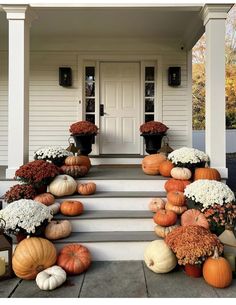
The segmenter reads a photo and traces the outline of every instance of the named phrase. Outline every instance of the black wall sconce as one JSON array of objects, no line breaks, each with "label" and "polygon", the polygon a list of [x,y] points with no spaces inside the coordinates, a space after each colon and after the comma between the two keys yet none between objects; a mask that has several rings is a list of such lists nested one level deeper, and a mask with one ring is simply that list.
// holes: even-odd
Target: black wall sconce
[{"label": "black wall sconce", "polygon": [[59,85],[64,87],[68,87],[72,86],[72,69],[69,67],[59,67]]},{"label": "black wall sconce", "polygon": [[168,72],[168,85],[171,86],[179,86],[181,83],[181,67],[169,67]]}]

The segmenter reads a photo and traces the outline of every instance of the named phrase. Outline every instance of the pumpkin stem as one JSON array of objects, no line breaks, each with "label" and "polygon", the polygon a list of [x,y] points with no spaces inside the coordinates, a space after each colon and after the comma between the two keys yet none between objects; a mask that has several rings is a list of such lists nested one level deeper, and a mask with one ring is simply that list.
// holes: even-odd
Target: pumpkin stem
[{"label": "pumpkin stem", "polygon": [[67,176],[64,176],[63,179],[66,180],[67,180]]},{"label": "pumpkin stem", "polygon": [[154,265],[154,261],[151,259],[150,258],[149,266],[153,266]]},{"label": "pumpkin stem", "polygon": [[218,259],[219,258],[219,254],[218,249],[219,248],[215,247],[214,252],[214,254],[212,258],[214,259]]}]

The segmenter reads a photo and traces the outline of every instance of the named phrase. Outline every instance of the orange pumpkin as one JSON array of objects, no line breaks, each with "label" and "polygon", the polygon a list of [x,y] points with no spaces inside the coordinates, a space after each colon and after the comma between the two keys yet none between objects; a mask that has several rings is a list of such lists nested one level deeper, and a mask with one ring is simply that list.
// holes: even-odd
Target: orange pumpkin
[{"label": "orange pumpkin", "polygon": [[164,238],[171,232],[178,227],[179,227],[179,224],[171,225],[173,226],[164,227],[157,224],[154,229],[155,233],[160,237]]},{"label": "orange pumpkin", "polygon": [[66,200],[61,203],[60,210],[63,215],[70,216],[76,216],[81,215],[84,209],[83,204],[79,201]]},{"label": "orange pumpkin", "polygon": [[158,175],[159,173],[159,167],[161,163],[165,160],[166,160],[166,157],[162,154],[154,154],[144,157],[143,161],[142,162],[142,168],[145,174],[150,175]]},{"label": "orange pumpkin", "polygon": [[27,280],[35,279],[38,273],[45,269],[50,267],[55,264],[57,257],[57,252],[55,246],[51,242],[46,239],[34,237],[30,237],[21,241],[17,246],[14,252],[12,262],[13,269],[15,273],[19,278]]},{"label": "orange pumpkin", "polygon": [[177,215],[181,215],[183,213],[187,210],[187,206],[178,206],[174,205],[169,202],[167,202],[165,206],[165,208],[166,210],[175,212]]},{"label": "orange pumpkin", "polygon": [[171,211],[163,210],[158,210],[154,216],[153,217],[154,222],[159,225],[163,227],[166,227],[171,226],[175,224],[177,220],[177,216],[175,212]]},{"label": "orange pumpkin", "polygon": [[179,191],[172,191],[167,193],[167,200],[172,204],[176,206],[181,206],[185,205],[186,199],[184,193]]},{"label": "orange pumpkin", "polygon": [[195,168],[194,179],[194,180],[205,179],[212,180],[221,181],[221,176],[217,169],[211,168],[197,168],[196,170]]},{"label": "orange pumpkin", "polygon": [[153,198],[149,203],[149,210],[153,211],[151,212],[156,212],[160,209],[164,209],[165,207],[165,201],[163,199],[159,198]]},{"label": "orange pumpkin", "polygon": [[214,256],[209,258],[204,262],[203,267],[203,276],[205,281],[210,285],[217,288],[223,288],[227,287],[231,284],[232,280],[232,271],[231,267],[229,263],[225,258],[221,257],[219,257],[217,247],[215,250]]},{"label": "orange pumpkin", "polygon": [[181,224],[182,226],[195,225],[201,226],[207,229],[209,229],[209,224],[204,214],[199,211],[195,209],[190,209],[186,211],[181,215]]},{"label": "orange pumpkin", "polygon": [[91,263],[91,255],[88,249],[85,247],[79,244],[70,244],[63,247],[60,252],[57,261],[57,265],[58,265],[63,268],[66,272],[66,273],[76,275],[74,274],[79,274],[83,272],[88,269]]},{"label": "orange pumpkin", "polygon": [[81,165],[64,165],[60,167],[61,171],[61,172],[67,175],[74,177],[74,178],[83,177],[88,173],[88,169],[87,166]]},{"label": "orange pumpkin", "polygon": [[166,160],[162,162],[161,163],[159,167],[160,174],[165,177],[170,177],[171,175],[171,171],[174,167],[174,165],[170,160]]},{"label": "orange pumpkin", "polygon": [[91,166],[91,163],[89,157],[81,155],[77,156],[68,156],[65,160],[65,165],[71,166],[74,165],[82,166],[86,166],[88,169],[89,170]]},{"label": "orange pumpkin", "polygon": [[88,182],[90,183],[78,184],[78,193],[82,195],[90,195],[95,193],[96,191],[96,184],[92,182]]},{"label": "orange pumpkin", "polygon": [[50,193],[44,193],[37,195],[34,199],[34,200],[39,202],[47,206],[48,206],[52,205],[55,201],[55,197]]},{"label": "orange pumpkin", "polygon": [[185,188],[189,183],[190,185],[190,181],[185,180],[181,180],[173,179],[173,178],[166,181],[166,182],[164,186],[164,187],[167,192],[174,191],[178,191],[183,192]]}]

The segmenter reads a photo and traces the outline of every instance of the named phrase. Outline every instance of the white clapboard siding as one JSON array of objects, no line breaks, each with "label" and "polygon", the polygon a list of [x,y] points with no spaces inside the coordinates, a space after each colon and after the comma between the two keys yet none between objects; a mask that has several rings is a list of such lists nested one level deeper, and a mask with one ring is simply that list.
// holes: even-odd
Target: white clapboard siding
[{"label": "white clapboard siding", "polygon": [[[62,53],[40,52],[33,52],[31,55],[30,82],[30,130],[29,135],[30,145],[29,158],[33,159],[33,152],[40,147],[48,145],[56,145],[64,147],[68,147],[69,125],[77,120],[77,107],[76,100],[78,93],[77,60],[77,55],[74,53]],[[72,68],[73,87],[65,88],[59,85],[59,67],[67,66]]]},{"label": "white clapboard siding", "polygon": [[7,165],[7,147],[8,143],[7,138],[8,123],[7,119],[8,115],[8,81],[7,60],[7,52],[0,52],[0,165]]},{"label": "white clapboard siding", "polygon": [[[167,125],[169,128],[168,132],[169,144],[172,148],[176,149],[181,147],[190,145],[191,137],[191,130],[189,130],[189,120],[191,120],[191,113],[189,113],[189,103],[191,103],[191,100],[189,100],[188,88],[187,57],[185,52],[169,53],[163,56],[163,61],[162,65],[163,69],[163,81],[162,92],[163,96],[162,101],[163,101],[162,108],[162,117],[163,123]],[[177,87],[172,87],[168,86],[168,68],[172,66],[177,66],[181,67],[181,85]]]}]

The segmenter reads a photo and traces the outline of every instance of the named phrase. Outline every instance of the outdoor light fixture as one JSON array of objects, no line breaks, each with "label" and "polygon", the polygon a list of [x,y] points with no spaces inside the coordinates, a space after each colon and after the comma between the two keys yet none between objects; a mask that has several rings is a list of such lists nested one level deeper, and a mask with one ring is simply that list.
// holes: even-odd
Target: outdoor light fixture
[{"label": "outdoor light fixture", "polygon": [[65,87],[73,86],[72,85],[72,69],[69,67],[59,67],[59,85]]},{"label": "outdoor light fixture", "polygon": [[181,67],[169,67],[168,72],[168,85],[171,86],[179,86],[181,83]]}]

